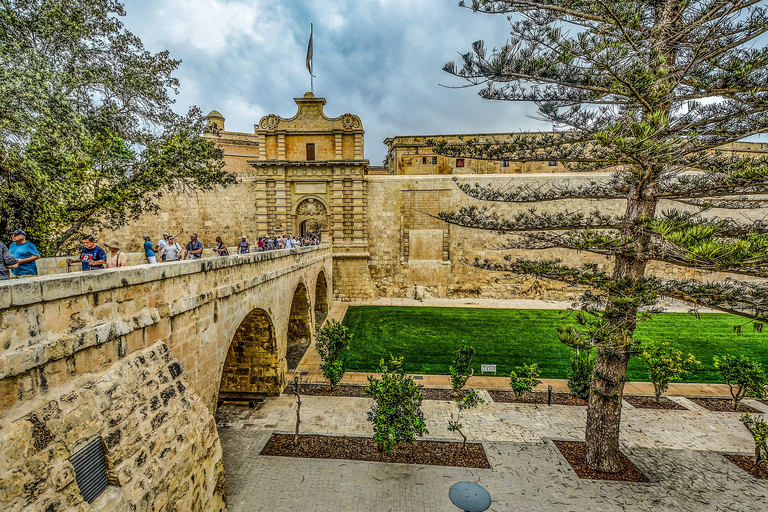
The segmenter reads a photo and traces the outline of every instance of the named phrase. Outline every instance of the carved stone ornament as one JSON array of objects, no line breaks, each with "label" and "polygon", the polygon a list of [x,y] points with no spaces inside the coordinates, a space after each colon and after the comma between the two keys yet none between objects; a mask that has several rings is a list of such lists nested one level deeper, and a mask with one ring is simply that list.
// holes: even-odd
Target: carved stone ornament
[{"label": "carved stone ornament", "polygon": [[347,113],[342,116],[342,126],[347,129],[356,129],[360,128],[361,124],[359,117],[351,114],[352,113]]},{"label": "carved stone ornament", "polygon": [[326,215],[326,209],[324,205],[320,202],[312,198],[309,198],[300,203],[296,211],[297,215],[304,215],[317,216]]},{"label": "carved stone ornament", "polygon": [[279,120],[275,114],[269,114],[268,116],[264,116],[260,121],[259,125],[261,129],[271,130],[275,130],[277,128]]}]

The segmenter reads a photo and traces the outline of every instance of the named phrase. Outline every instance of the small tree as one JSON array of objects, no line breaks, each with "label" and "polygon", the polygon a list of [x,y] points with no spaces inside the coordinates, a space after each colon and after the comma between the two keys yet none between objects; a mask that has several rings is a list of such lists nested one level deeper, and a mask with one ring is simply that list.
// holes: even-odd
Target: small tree
[{"label": "small tree", "polygon": [[367,415],[367,419],[373,424],[374,436],[379,451],[392,451],[394,446],[403,442],[414,443],[414,437],[428,433],[420,408],[423,398],[420,385],[416,384],[412,377],[405,374],[402,367],[403,358],[391,357],[389,364],[382,360],[380,364],[380,379],[370,375],[364,391],[366,396],[373,398],[375,402]]},{"label": "small tree", "polygon": [[451,377],[452,389],[453,394],[457,395],[472,375],[474,371],[471,367],[472,359],[475,352],[474,347],[464,345],[456,351],[455,360],[453,365],[449,367]]},{"label": "small tree", "polygon": [[724,382],[729,385],[734,410],[738,409],[740,401],[747,395],[762,398],[765,396],[765,388],[768,383],[768,378],[760,363],[753,361],[746,357],[738,355],[726,355],[722,357],[714,357],[714,365],[719,372]]},{"label": "small tree", "polygon": [[571,394],[584,400],[588,400],[591,386],[592,374],[595,362],[593,351],[586,349],[576,349],[572,351],[571,360],[571,369],[569,378],[567,384]]},{"label": "small tree", "polygon": [[458,397],[454,400],[458,405],[459,410],[454,421],[453,413],[451,413],[451,418],[448,424],[448,430],[452,432],[457,432],[462,436],[463,440],[462,449],[465,449],[467,438],[465,434],[462,431],[463,426],[460,422],[460,415],[463,410],[467,410],[475,407],[479,404],[484,403],[484,400],[480,396],[476,390],[472,389],[467,392],[463,397]]},{"label": "small tree", "polygon": [[536,363],[529,365],[525,364],[521,367],[515,367],[516,371],[512,371],[510,375],[510,385],[512,389],[517,397],[522,397],[525,393],[532,392],[535,387],[539,384],[538,377],[540,376],[540,372]]},{"label": "small tree", "polygon": [[755,457],[754,461],[755,465],[761,464],[765,465],[768,460],[768,447],[766,444],[768,437],[768,423],[762,418],[755,419],[748,413],[744,413],[740,418],[741,421],[750,432],[752,434],[755,445]]},{"label": "small tree", "polygon": [[296,397],[297,401],[296,418],[295,431],[293,445],[298,447],[299,441],[299,430],[301,421],[300,418],[300,410],[302,403],[300,396],[300,392],[299,385],[300,383],[298,375],[294,379],[294,393]]},{"label": "small tree", "polygon": [[321,370],[330,383],[333,389],[342,378],[346,370],[346,358],[352,337],[347,328],[340,323],[333,320],[321,329],[318,329],[316,337],[316,348],[322,360]]},{"label": "small tree", "polygon": [[650,381],[654,384],[655,402],[659,403],[662,394],[668,390],[669,383],[681,380],[682,375],[689,373],[696,367],[700,366],[701,363],[695,359],[693,355],[689,353],[687,358],[684,357],[681,351],[670,347],[668,342],[663,343],[656,341],[648,344],[643,351],[642,357],[647,367]]}]

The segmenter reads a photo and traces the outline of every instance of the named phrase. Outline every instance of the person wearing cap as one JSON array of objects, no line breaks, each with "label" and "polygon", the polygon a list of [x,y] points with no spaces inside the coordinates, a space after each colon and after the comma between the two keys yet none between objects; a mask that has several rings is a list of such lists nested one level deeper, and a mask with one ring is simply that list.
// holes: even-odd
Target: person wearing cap
[{"label": "person wearing cap", "polygon": [[151,243],[149,235],[144,235],[143,238],[144,239],[143,248],[145,252],[145,256],[149,264],[157,264],[155,251],[157,248]]},{"label": "person wearing cap", "polygon": [[115,239],[110,239],[105,245],[110,251],[106,259],[106,267],[108,268],[127,267],[127,257],[121,250],[120,243]]},{"label": "person wearing cap", "polygon": [[17,230],[12,232],[13,241],[8,248],[10,252],[17,261],[19,265],[11,271],[15,277],[21,277],[36,276],[38,272],[35,261],[41,257],[36,247],[33,243],[26,240],[26,233],[22,230]]},{"label": "person wearing cap", "polygon": [[[102,248],[96,245],[94,235],[89,235],[83,238],[83,248],[81,251],[79,258],[81,262],[83,271],[96,270],[104,269],[104,265],[106,261],[106,254]],[[68,258],[66,263],[73,263],[78,260]]]},{"label": "person wearing cap", "polygon": [[168,233],[163,233],[161,238],[156,245],[157,251],[157,257],[161,258],[163,262],[166,261],[165,249],[169,242],[169,237]]},{"label": "person wearing cap", "polygon": [[202,257],[203,247],[202,242],[199,241],[196,233],[190,234],[190,242],[186,246],[183,258],[185,259],[189,256],[190,259],[198,259]]},{"label": "person wearing cap", "polygon": [[238,243],[238,250],[239,254],[245,254],[250,252],[250,242],[248,241],[246,236],[242,236],[239,242]]}]

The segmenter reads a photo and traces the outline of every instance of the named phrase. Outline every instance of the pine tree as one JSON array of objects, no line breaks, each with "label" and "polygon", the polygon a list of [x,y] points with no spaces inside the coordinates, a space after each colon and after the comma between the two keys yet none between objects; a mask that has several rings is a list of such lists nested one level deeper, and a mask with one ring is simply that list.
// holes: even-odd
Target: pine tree
[{"label": "pine tree", "polygon": [[764,156],[743,156],[715,150],[722,146],[768,130],[768,49],[757,46],[755,39],[768,30],[765,1],[587,1],[473,1],[469,7],[476,12],[510,14],[511,35],[505,45],[489,52],[480,40],[463,56],[461,66],[448,62],[444,70],[482,88],[480,94],[485,99],[531,102],[537,106],[539,118],[563,129],[558,132],[510,135],[502,140],[466,140],[459,144],[432,141],[435,151],[446,156],[517,161],[562,160],[570,171],[612,170],[610,179],[594,178],[576,186],[562,181],[533,186],[472,186],[461,180],[456,181],[464,192],[478,201],[567,205],[571,199],[623,201],[622,213],[615,216],[596,206],[593,212],[521,212],[510,220],[490,211],[488,206],[471,206],[439,216],[455,225],[510,233],[507,249],[572,248],[610,257],[613,269],[604,272],[592,266],[570,267],[556,260],[475,261],[475,266],[589,287],[581,298],[583,314],[576,316],[572,345],[597,348],[586,423],[587,465],[594,470],[615,472],[620,469],[618,440],[623,390],[637,322],[657,310],[660,296],[687,300],[696,308],[706,306],[764,322],[768,316],[768,289],[735,279],[718,282],[663,279],[646,273],[649,262],[663,262],[690,268],[768,277],[768,223],[732,219],[727,210],[764,207],[759,195],[768,192],[768,159]]}]

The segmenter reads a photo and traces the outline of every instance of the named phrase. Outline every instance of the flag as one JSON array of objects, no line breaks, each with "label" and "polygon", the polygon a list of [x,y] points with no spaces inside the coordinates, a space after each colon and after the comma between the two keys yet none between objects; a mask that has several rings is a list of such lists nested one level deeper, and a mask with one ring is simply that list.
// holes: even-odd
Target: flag
[{"label": "flag", "polygon": [[308,46],[306,60],[306,66],[311,76],[313,76],[312,70],[313,52],[313,24],[311,24],[311,31]]}]

